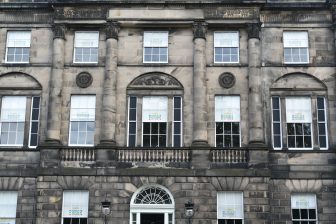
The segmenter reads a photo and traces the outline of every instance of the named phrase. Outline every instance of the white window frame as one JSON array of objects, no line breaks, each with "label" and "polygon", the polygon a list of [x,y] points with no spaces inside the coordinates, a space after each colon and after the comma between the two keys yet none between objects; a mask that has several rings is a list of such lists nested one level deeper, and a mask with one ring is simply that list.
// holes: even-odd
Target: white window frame
[{"label": "white window frame", "polygon": [[[96,96],[94,95],[72,95],[71,98],[70,112],[69,127],[69,136],[68,145],[71,146],[80,146],[87,147],[94,146],[94,139],[93,140],[93,144],[71,144],[71,130],[72,122],[93,122],[94,124],[94,128],[93,139],[94,137],[96,128],[95,129],[96,121],[95,123],[96,111]],[[74,108],[72,106],[72,100],[76,98],[84,98],[86,97],[90,97],[94,98],[94,108]],[[72,109],[83,109],[92,110],[94,109],[94,118],[85,120],[81,120],[72,118]]]},{"label": "white window frame", "polygon": [[[30,59],[30,55],[31,39],[31,31],[25,30],[10,30],[8,31],[7,32],[6,45],[5,62],[5,63],[14,64],[25,64],[29,63]],[[28,61],[9,61],[7,60],[8,54],[8,48],[29,48]],[[12,41],[9,39],[9,37],[12,32],[12,34],[17,33],[26,33],[28,35],[29,32],[29,45],[25,44],[22,45],[28,45],[23,47],[9,46],[11,44],[8,42]],[[28,38],[24,40],[25,42],[26,40],[27,42]]]},{"label": "white window frame", "polygon": [[[317,115],[316,113],[317,119],[317,135],[319,146],[321,150],[328,150],[329,146],[329,143],[328,138],[329,140],[328,131],[328,119],[327,114],[328,116],[327,109],[327,104],[326,97],[324,96],[317,96],[316,103],[316,107]],[[326,147],[322,147],[321,148],[320,143],[319,136],[320,138],[319,128],[319,124],[321,123],[325,123],[326,142]],[[323,98],[324,104],[324,108],[323,112],[324,112],[325,121],[323,122],[319,121],[318,116],[319,110],[322,110],[318,108],[318,98]]]},{"label": "white window frame", "polygon": [[[271,115],[272,119],[272,125],[271,129],[272,135],[272,141],[273,149],[276,150],[281,150],[283,147],[283,141],[282,137],[283,139],[282,130],[282,124],[283,126],[282,121],[281,115],[282,113],[281,100],[280,96],[271,96],[271,105],[272,111]],[[280,126],[280,147],[274,147],[274,133],[273,126],[274,122],[273,117],[273,112],[274,108],[273,107],[273,98],[276,97],[277,97],[279,101],[279,111],[280,115],[279,113],[280,122],[279,120]]]},{"label": "white window frame", "polygon": [[[243,192],[237,191],[219,191],[221,192],[217,192],[217,223],[219,219],[238,219],[242,220],[242,223],[244,223],[244,199]],[[224,203],[226,202],[224,200],[223,203],[220,203],[219,195],[222,194],[234,194],[232,193],[236,194],[238,193],[240,194],[241,202],[242,217],[228,217],[220,216],[220,212],[219,208],[220,204],[223,205],[228,205]],[[239,206],[239,205],[240,204],[236,205]]]},{"label": "white window frame", "polygon": [[[64,217],[65,218],[84,218],[88,219],[89,207],[89,191],[81,190],[65,190],[67,191],[63,191],[62,209],[62,224],[63,224]],[[86,202],[86,207],[83,209],[87,209],[85,210],[83,215],[74,215],[72,216],[65,214],[65,207],[67,207],[70,205],[65,205],[65,199],[67,194],[76,194],[80,197],[81,196],[87,196],[87,200],[85,200]],[[74,207],[78,209],[80,209],[78,204],[77,206],[77,208],[76,205]]]},{"label": "white window frame", "polygon": [[[99,31],[76,31],[74,37],[74,41],[73,58],[73,63],[76,64],[97,64],[99,59]],[[76,41],[77,39],[77,35],[84,34],[88,34],[90,33],[94,35],[97,35],[97,46],[91,47],[80,47],[83,48],[87,48],[91,49],[92,48],[96,48],[97,50],[97,61],[93,62],[89,61],[85,61],[81,62],[82,61],[76,61],[76,48],[80,48],[75,45],[77,45]],[[94,41],[94,39],[91,39],[91,41]]]},{"label": "white window frame", "polygon": [[[180,135],[181,139],[180,142],[180,146],[178,147],[182,147],[183,145],[183,101],[182,96],[175,96],[173,97],[172,108],[172,119],[172,146],[173,148],[175,143],[174,140],[174,135],[175,137],[174,131],[175,131],[174,127],[175,123],[180,123]],[[175,121],[175,115],[174,117],[175,112],[175,108],[176,109],[174,105],[175,105],[175,98],[180,98],[181,102],[180,103],[180,114],[181,120],[179,121]],[[168,108],[169,110],[169,105]]]},{"label": "white window frame", "polygon": [[[27,118],[26,116],[27,104],[27,97],[25,96],[2,96],[1,101],[0,121],[0,135],[2,132],[2,128],[3,122],[12,123],[23,123],[23,135],[22,144],[5,144],[1,143],[0,146],[3,147],[20,147],[24,146],[25,138],[25,126]],[[3,103],[5,98],[12,98],[12,100],[16,98],[19,98],[24,99],[24,113],[23,115],[24,119],[19,121],[10,120],[8,121],[4,121],[3,118]],[[18,109],[20,108],[15,108]],[[17,135],[17,130],[16,133]],[[23,109],[22,107],[21,109]]]},{"label": "white window frame", "polygon": [[[239,123],[239,146],[237,147],[241,147],[241,134],[242,136],[241,129],[241,97],[238,95],[216,95],[215,97],[215,125],[217,125],[217,121],[219,123]],[[223,98],[230,98],[228,97],[237,98],[238,98],[239,102],[239,120],[237,119],[227,120],[219,119],[217,115],[217,107],[218,109],[217,101],[216,99]],[[217,132],[215,127],[215,145],[217,148]],[[233,135],[237,135],[232,133],[231,134],[230,133],[231,139]],[[224,125],[223,127],[223,138],[224,136]],[[236,146],[232,146],[229,148],[233,148]],[[224,140],[223,143],[224,145]]]},{"label": "white window frame", "polygon": [[[287,129],[286,137],[288,150],[313,150],[314,143],[313,139],[314,140],[313,136],[314,136],[313,124],[313,120],[312,107],[311,108],[310,106],[310,113],[311,119],[310,123],[311,137],[311,147],[309,148],[305,147],[299,148],[293,147],[289,147],[288,142],[288,131]],[[298,123],[303,124],[308,122],[290,122],[288,121],[287,112],[288,108],[287,107],[287,99],[293,99],[297,98],[304,99],[304,98],[309,99],[310,103],[311,107],[312,106],[311,102],[312,100],[312,98],[308,96],[287,96],[285,100],[286,100],[286,112],[285,110],[286,116],[286,128],[288,128],[287,125],[289,123]]]},{"label": "white window frame", "polygon": [[[146,64],[167,64],[169,59],[168,60],[169,54],[169,32],[167,31],[144,31],[143,40],[143,63]],[[148,48],[146,47],[151,48],[166,48],[167,52],[167,60],[165,61],[146,61],[145,58],[145,48]],[[154,44],[150,46],[146,46],[146,36],[152,34],[156,34],[154,33],[159,33],[166,34],[166,40],[163,41],[167,44],[162,45],[158,44]]]},{"label": "white window frame", "polygon": [[[37,145],[39,141],[39,128],[40,118],[41,108],[40,110],[41,104],[41,97],[37,96],[32,96],[31,101],[30,119],[29,134],[28,143],[28,147],[31,148],[37,148],[37,146],[32,146],[31,144],[31,140],[32,132],[31,134],[33,122],[37,122],[38,123],[37,136]],[[34,109],[38,109],[38,118],[37,120],[33,120],[33,111]],[[34,99],[36,99],[39,98],[39,108],[33,108],[34,104]]]},{"label": "white window frame", "polygon": [[[1,223],[15,224],[16,222],[17,203],[18,201],[18,192],[16,191],[0,191],[0,222]],[[4,212],[6,215],[7,216],[1,215],[1,211],[3,211],[10,208],[11,209],[13,210],[5,212]],[[4,201],[1,201],[4,197],[5,195],[5,197]],[[1,209],[3,207],[5,207],[5,210]],[[13,199],[15,201],[13,201],[9,199]]]},{"label": "white window frame", "polygon": [[[317,203],[316,194],[308,193],[295,193],[291,195],[291,216],[292,222],[295,221],[316,221],[316,224],[318,223],[318,218]],[[303,219],[305,220],[299,219],[295,219],[294,221],[293,213],[293,209],[311,209],[315,209],[315,215],[316,219],[314,220],[309,220]],[[307,208],[310,206],[308,205],[307,205],[304,207],[294,205],[295,197],[310,197],[314,202],[314,208]],[[306,201],[305,203],[307,203]]]},{"label": "white window frame", "polygon": [[[129,134],[130,122],[135,122],[135,148],[137,145],[137,137],[138,133],[137,131],[138,117],[137,110],[138,112],[138,107],[137,103],[138,97],[136,96],[131,95],[129,96],[128,97],[127,117],[127,147],[129,147]],[[130,113],[131,97],[134,97],[135,99],[136,107],[134,108],[136,113],[135,120],[132,120],[132,121],[128,118],[130,118]]]},{"label": "white window frame", "polygon": [[[213,51],[214,63],[217,64],[239,64],[240,62],[240,44],[239,31],[215,31],[214,34],[214,46]],[[216,57],[215,50],[217,48],[237,48],[237,61],[232,61],[228,62],[224,61],[216,61]],[[232,46],[228,47],[224,47],[225,44],[222,44],[222,46],[217,45],[216,42],[216,36],[218,36],[220,34],[227,34],[225,33],[230,34],[236,34],[237,36],[237,40],[233,40],[232,42],[237,41],[237,45],[239,45],[234,47]]]},{"label": "white window frame", "polygon": [[[284,57],[283,60],[284,64],[309,64],[309,36],[308,31],[283,31],[283,52],[284,50],[283,57]],[[285,61],[285,49],[298,49],[301,48],[306,48],[307,50],[307,61],[301,62],[291,62]],[[286,36],[289,35],[295,35],[296,33],[296,36],[299,36],[299,34],[305,35],[306,36],[305,39],[297,39],[296,41],[302,42],[304,43],[299,43],[300,45],[302,44],[303,46],[286,46],[287,44]]]},{"label": "white window frame", "polygon": [[[167,96],[155,96],[147,95],[142,97],[142,123],[141,144],[142,148],[144,145],[144,140],[143,142],[144,136],[144,123],[150,123],[151,126],[153,122],[154,123],[165,123],[166,125],[166,142],[165,146],[159,146],[162,147],[167,147],[168,145],[169,136],[168,131],[168,123],[169,103],[169,97]],[[160,98],[165,100],[166,106],[166,110],[165,108],[166,114],[166,118],[162,121],[144,121],[144,99],[147,98],[158,98],[156,99],[160,101]],[[160,135],[159,133],[154,135],[158,135],[158,144],[160,144],[160,140],[159,135]],[[150,135],[150,139],[152,135],[152,133],[151,132]],[[156,147],[154,146],[148,146],[151,147]],[[160,129],[158,126],[158,130]],[[154,104],[153,106],[155,106]]]}]

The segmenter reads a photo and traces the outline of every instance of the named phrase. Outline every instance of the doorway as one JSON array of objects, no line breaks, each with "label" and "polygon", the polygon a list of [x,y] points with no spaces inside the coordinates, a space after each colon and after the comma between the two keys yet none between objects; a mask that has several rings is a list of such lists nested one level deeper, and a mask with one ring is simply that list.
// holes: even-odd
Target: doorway
[{"label": "doorway", "polygon": [[140,224],[164,224],[164,213],[141,213],[140,220]]}]

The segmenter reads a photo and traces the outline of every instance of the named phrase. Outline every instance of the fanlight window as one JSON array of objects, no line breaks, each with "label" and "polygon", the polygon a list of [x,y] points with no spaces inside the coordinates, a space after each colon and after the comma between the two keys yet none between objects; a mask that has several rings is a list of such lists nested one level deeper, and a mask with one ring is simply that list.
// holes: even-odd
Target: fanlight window
[{"label": "fanlight window", "polygon": [[149,186],[141,190],[137,195],[134,201],[134,204],[172,204],[172,201],[170,196],[166,191],[161,188],[153,186]]}]

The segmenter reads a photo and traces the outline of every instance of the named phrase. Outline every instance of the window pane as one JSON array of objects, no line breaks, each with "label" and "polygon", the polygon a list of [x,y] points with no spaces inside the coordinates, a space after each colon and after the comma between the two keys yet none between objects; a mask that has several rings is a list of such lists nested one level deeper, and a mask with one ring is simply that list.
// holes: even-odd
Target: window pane
[{"label": "window pane", "polygon": [[324,110],[318,110],[318,121],[325,121],[325,115]]},{"label": "window pane", "polygon": [[273,110],[273,121],[280,121],[280,114],[279,110]]},{"label": "window pane", "polygon": [[216,122],[216,134],[223,134],[223,123],[221,122]]},{"label": "window pane", "polygon": [[148,146],[146,147],[150,146],[150,136],[148,135],[143,135],[143,146]]},{"label": "window pane", "polygon": [[299,148],[303,148],[303,137],[301,136],[296,136],[296,147]]},{"label": "window pane", "polygon": [[303,134],[302,125],[303,124],[295,124],[295,134],[298,135],[302,135]]},{"label": "window pane", "polygon": [[326,136],[319,136],[319,143],[321,148],[326,148],[327,147],[327,143]]},{"label": "window pane", "polygon": [[316,210],[314,209],[309,209],[309,219],[316,219]]},{"label": "window pane", "polygon": [[159,146],[158,142],[159,144],[158,135],[152,135],[151,138],[151,147],[158,147]]},{"label": "window pane", "polygon": [[239,122],[233,122],[232,125],[232,134],[239,134],[240,133]]},{"label": "window pane", "polygon": [[175,108],[174,113],[174,121],[181,121],[181,110],[179,109],[176,110]]},{"label": "window pane", "polygon": [[160,134],[166,134],[166,123],[159,123],[160,130],[159,131]]},{"label": "window pane", "polygon": [[146,122],[147,123],[143,123],[143,133],[145,134],[149,134],[150,132],[150,123]]},{"label": "window pane", "polygon": [[179,135],[174,135],[174,147],[180,147],[181,145],[181,136]]},{"label": "window pane", "polygon": [[[176,135],[177,134],[181,134],[181,123],[179,122],[174,122],[174,134]],[[161,131],[160,132],[161,134]]]},{"label": "window pane", "polygon": [[309,123],[305,123],[304,125],[303,123],[304,134],[307,135],[311,135],[311,125]]},{"label": "window pane", "polygon": [[318,109],[324,109],[324,98],[322,97],[318,97],[317,100],[317,105]]},{"label": "window pane", "polygon": [[129,134],[136,134],[136,123],[134,122],[129,122]]},{"label": "window pane", "polygon": [[232,147],[231,138],[231,136],[229,135],[225,135],[224,138],[224,146],[227,147]]},{"label": "window pane", "polygon": [[166,135],[160,135],[159,137],[159,141],[160,145],[158,146],[162,147],[165,147],[166,145]]},{"label": "window pane", "polygon": [[63,220],[63,224],[71,224],[71,218],[64,218]]},{"label": "window pane", "polygon": [[224,133],[227,134],[231,134],[231,123],[229,122],[225,122],[224,125]]},{"label": "window pane", "polygon": [[223,147],[223,135],[216,135],[216,146],[219,147]]},{"label": "window pane", "polygon": [[295,133],[294,124],[292,123],[288,123],[287,125],[287,129],[288,135],[294,135]]},{"label": "window pane", "polygon": [[311,140],[311,136],[305,136],[304,139],[304,147],[309,148],[313,147],[312,146]]},{"label": "window pane", "polygon": [[273,123],[273,134],[276,135],[280,135],[280,123]]},{"label": "window pane", "polygon": [[301,219],[308,219],[308,210],[306,209],[302,209],[300,210],[301,212]]},{"label": "window pane", "polygon": [[159,128],[159,124],[157,123],[151,123],[151,133],[154,134],[158,134]]},{"label": "window pane", "polygon": [[293,220],[294,219],[300,219],[300,210],[298,209],[292,209]]},{"label": "window pane", "polygon": [[281,147],[281,140],[280,136],[274,136],[274,147],[279,148]]},{"label": "window pane", "polygon": [[291,148],[295,148],[295,137],[293,136],[288,136],[288,147]]},{"label": "window pane", "polygon": [[240,136],[238,135],[233,135],[233,147],[240,147]]}]

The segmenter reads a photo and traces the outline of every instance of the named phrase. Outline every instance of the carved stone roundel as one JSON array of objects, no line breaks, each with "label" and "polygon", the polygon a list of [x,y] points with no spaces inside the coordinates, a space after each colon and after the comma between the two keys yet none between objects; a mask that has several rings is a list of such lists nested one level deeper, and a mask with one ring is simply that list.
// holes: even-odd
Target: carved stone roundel
[{"label": "carved stone roundel", "polygon": [[78,74],[76,78],[76,82],[77,86],[81,88],[85,88],[89,87],[92,83],[93,79],[90,73],[86,72],[82,72]]},{"label": "carved stone roundel", "polygon": [[232,73],[226,72],[224,73],[219,76],[219,80],[218,80],[220,85],[224,88],[232,88],[230,87],[234,86],[236,80],[234,75]]}]

